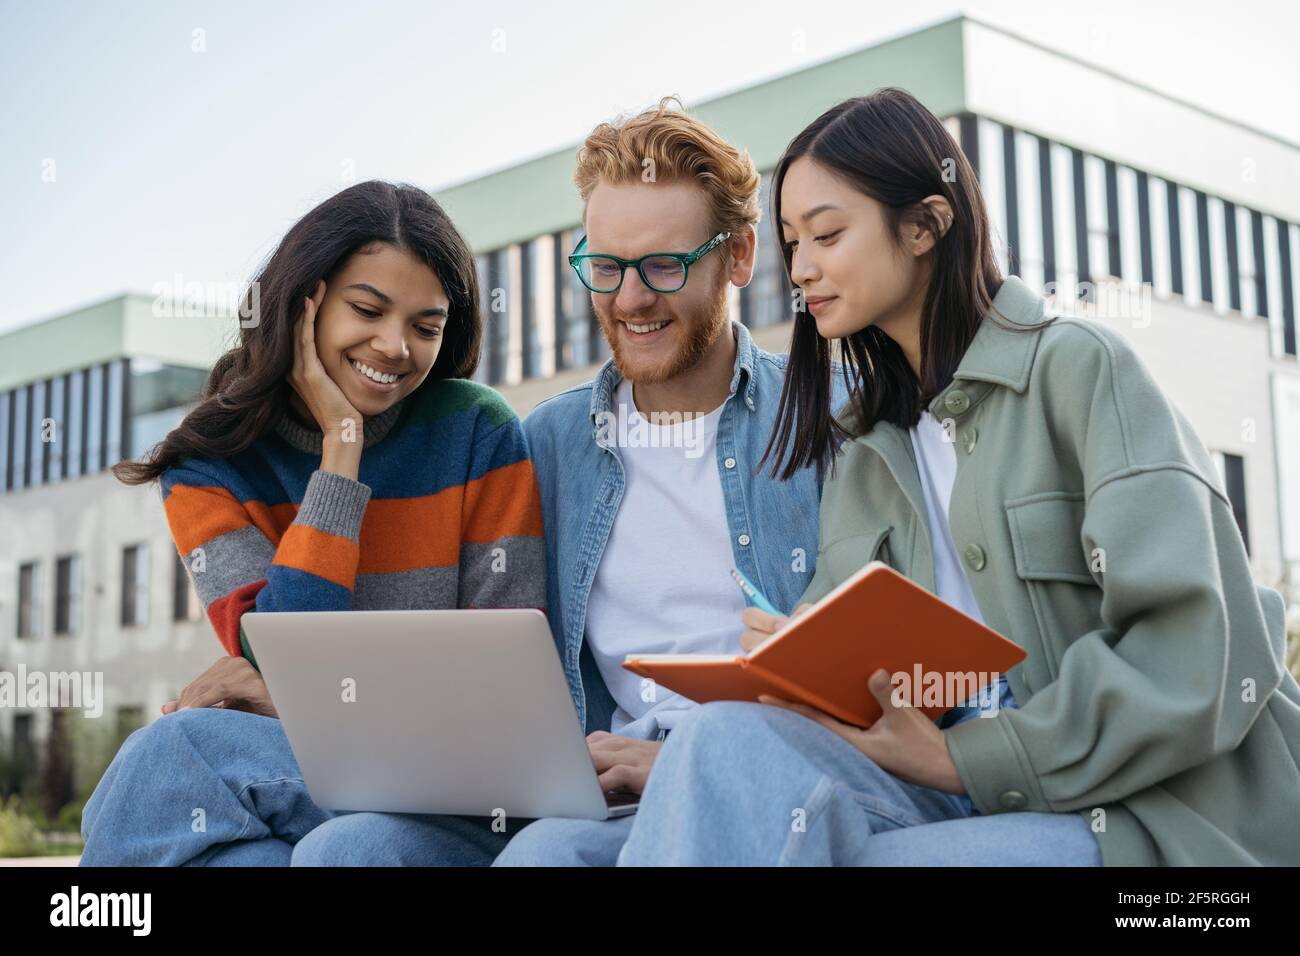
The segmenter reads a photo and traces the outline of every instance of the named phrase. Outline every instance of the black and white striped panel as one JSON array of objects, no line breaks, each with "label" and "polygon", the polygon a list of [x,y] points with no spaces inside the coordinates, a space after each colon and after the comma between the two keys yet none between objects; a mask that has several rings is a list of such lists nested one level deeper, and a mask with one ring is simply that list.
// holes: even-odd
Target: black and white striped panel
[{"label": "black and white striped panel", "polygon": [[947,122],[977,169],[988,210],[998,265],[1036,288],[1074,289],[1078,283],[1113,277],[1132,284],[1147,283],[1161,297],[1182,298],[1190,305],[1269,320],[1275,354],[1297,356],[1297,314],[1300,310],[1300,226],[1148,173],[984,118],[966,115]]}]

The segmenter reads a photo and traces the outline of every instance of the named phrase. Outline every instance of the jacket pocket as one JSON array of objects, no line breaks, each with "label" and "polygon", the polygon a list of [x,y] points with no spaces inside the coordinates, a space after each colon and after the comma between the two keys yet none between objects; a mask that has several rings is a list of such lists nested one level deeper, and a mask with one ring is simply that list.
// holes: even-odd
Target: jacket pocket
[{"label": "jacket pocket", "polygon": [[839,537],[819,550],[818,567],[825,566],[831,577],[833,586],[837,586],[874,559],[889,563],[886,540],[893,527],[885,527]]},{"label": "jacket pocket", "polygon": [[1049,580],[1068,581],[1083,584],[1095,584],[1081,542],[1081,531],[1084,515],[1083,493],[1053,492],[1007,502],[1006,507],[1012,540],[1017,574],[1024,580]]},{"label": "jacket pocket", "polygon": [[1054,680],[1059,672],[1059,662],[1070,642],[1099,624],[1101,590],[1090,571],[1089,559],[1080,540],[1084,516],[1084,495],[1080,492],[1050,492],[1006,502],[1006,510],[1017,575],[1024,584],[1026,595],[1044,654],[1049,679]]}]

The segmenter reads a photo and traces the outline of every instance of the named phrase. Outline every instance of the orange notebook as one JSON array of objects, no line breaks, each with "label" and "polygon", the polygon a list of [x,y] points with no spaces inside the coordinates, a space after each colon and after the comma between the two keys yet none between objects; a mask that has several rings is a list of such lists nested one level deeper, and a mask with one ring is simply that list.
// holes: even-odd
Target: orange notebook
[{"label": "orange notebook", "polygon": [[1025,658],[1026,652],[1013,642],[956,609],[881,562],[871,562],[786,627],[749,652],[736,655],[665,654],[628,655],[622,666],[696,702],[723,700],[756,701],[760,693],[805,703],[852,724],[867,728],[881,716],[881,707],[868,688],[868,677],[878,669],[908,675],[901,686],[911,691],[913,701],[931,720],[963,702]]}]

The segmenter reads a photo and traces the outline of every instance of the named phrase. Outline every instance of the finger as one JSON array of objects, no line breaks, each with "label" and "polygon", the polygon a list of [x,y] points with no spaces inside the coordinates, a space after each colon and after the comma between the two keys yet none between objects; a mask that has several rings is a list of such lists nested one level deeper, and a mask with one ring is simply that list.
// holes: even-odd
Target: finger
[{"label": "finger", "polygon": [[763,631],[769,633],[774,633],[782,619],[751,606],[744,609],[742,616],[742,620],[748,627],[758,631]]},{"label": "finger", "polygon": [[316,308],[312,298],[308,297],[304,299],[304,309],[300,320],[299,343],[304,351],[304,357],[314,353],[315,338],[314,325]]},{"label": "finger", "polygon": [[210,680],[193,684],[186,688],[182,693],[177,709],[210,707],[229,696],[229,691],[224,681]]},{"label": "finger", "polygon": [[799,616],[803,614],[814,607],[815,605],[811,603],[803,603],[798,605],[794,611],[792,616],[795,617]]},{"label": "finger", "polygon": [[620,763],[619,759],[614,755],[606,751],[601,751],[592,749],[590,754],[593,764],[598,774],[607,770]]},{"label": "finger", "polygon": [[598,780],[603,790],[620,790],[629,789],[637,775],[634,769],[625,765],[617,765],[598,775]]},{"label": "finger", "polygon": [[160,709],[162,714],[170,714],[176,710],[178,702],[173,699],[163,704]]},{"label": "finger", "polygon": [[751,628],[747,628],[740,636],[740,644],[743,650],[749,651],[768,640],[772,635],[767,632],[755,630]]},{"label": "finger", "polygon": [[910,707],[910,702],[903,698],[900,703],[894,701],[894,689],[888,673],[885,669],[879,668],[868,678],[868,689],[881,706],[884,713],[888,713],[906,707]]},{"label": "finger", "polygon": [[597,741],[588,741],[588,747],[593,759],[601,761],[607,764],[621,760],[625,762],[630,749],[628,739],[610,735]]}]

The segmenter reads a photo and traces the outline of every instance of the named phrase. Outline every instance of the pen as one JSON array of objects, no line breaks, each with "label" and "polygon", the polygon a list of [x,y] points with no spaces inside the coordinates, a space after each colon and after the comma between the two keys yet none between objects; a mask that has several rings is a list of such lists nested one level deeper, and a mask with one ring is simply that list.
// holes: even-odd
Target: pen
[{"label": "pen", "polygon": [[758,608],[778,618],[783,616],[759,590],[748,579],[742,572],[733,567],[730,573],[744,594],[750,598]]}]

